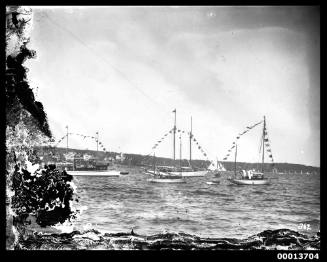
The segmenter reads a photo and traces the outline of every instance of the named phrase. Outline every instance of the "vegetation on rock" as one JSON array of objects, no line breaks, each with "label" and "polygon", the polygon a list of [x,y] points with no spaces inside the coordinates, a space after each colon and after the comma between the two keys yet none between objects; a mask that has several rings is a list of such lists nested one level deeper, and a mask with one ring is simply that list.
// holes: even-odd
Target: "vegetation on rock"
[{"label": "vegetation on rock", "polygon": [[73,197],[72,177],[65,172],[60,172],[53,165],[42,169],[36,164],[39,160],[33,147],[47,144],[52,141],[52,136],[43,104],[35,99],[33,90],[30,86],[27,77],[28,70],[23,63],[28,59],[35,58],[36,52],[28,48],[29,38],[25,32],[32,18],[32,11],[21,7],[13,6],[6,6],[6,71],[5,86],[6,108],[6,170],[7,204],[7,248],[12,249],[13,243],[8,242],[12,237],[13,231],[8,229],[13,226],[8,221],[12,220],[10,216],[14,215],[14,221],[21,221],[23,226],[27,216],[32,215],[36,217],[36,222],[42,226],[47,226],[62,223],[69,218],[74,217],[74,213],[71,209],[71,201]]},{"label": "vegetation on rock", "polygon": [[30,171],[25,169],[19,170],[17,167],[12,178],[12,188],[16,194],[12,198],[12,207],[14,212],[18,215],[22,215],[31,214],[36,216],[36,222],[41,226],[47,226],[57,224],[58,222],[63,223],[67,218],[74,217],[74,212],[72,212],[70,202],[73,198],[73,189],[70,183],[73,177],[64,171],[60,172],[53,166],[49,166],[44,169],[39,169],[35,170],[36,167],[30,166]]}]

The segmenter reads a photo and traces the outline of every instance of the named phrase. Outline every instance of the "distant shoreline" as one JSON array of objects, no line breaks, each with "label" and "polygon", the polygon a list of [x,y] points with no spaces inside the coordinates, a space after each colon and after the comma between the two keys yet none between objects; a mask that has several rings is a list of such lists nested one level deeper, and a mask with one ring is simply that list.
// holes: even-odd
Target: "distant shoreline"
[{"label": "distant shoreline", "polygon": [[[72,152],[77,153],[81,155],[86,154],[91,155],[98,159],[102,161],[106,158],[115,158],[123,153],[124,157],[124,160],[120,160],[108,161],[109,164],[114,165],[120,165],[124,167],[149,167],[153,165],[153,156],[147,155],[127,153],[115,152],[107,152],[92,150],[88,150],[76,149],[68,148],[68,152]],[[268,172],[272,172],[274,168],[278,172],[282,172],[286,173],[288,172],[295,173],[307,173],[305,172],[314,173],[320,173],[320,167],[317,167],[308,165],[288,163],[281,162],[277,162],[272,165],[272,163],[264,163],[264,169]],[[64,161],[73,161],[71,160],[66,160],[64,156],[67,152],[66,148],[59,147],[57,148],[49,147],[43,146],[45,147],[34,147],[38,152],[42,152],[44,158],[50,152],[58,157],[57,162]],[[262,163],[242,162],[237,161],[238,169],[255,169],[257,165]],[[174,161],[170,158],[160,157],[156,156],[156,164],[169,166],[170,165],[174,165]],[[195,159],[191,161],[193,166],[200,167],[207,167],[211,162],[204,160]],[[231,171],[234,170],[234,161],[220,161],[226,169]],[[189,164],[188,159],[181,159],[182,166],[188,166]],[[179,159],[178,164],[179,166]]]}]

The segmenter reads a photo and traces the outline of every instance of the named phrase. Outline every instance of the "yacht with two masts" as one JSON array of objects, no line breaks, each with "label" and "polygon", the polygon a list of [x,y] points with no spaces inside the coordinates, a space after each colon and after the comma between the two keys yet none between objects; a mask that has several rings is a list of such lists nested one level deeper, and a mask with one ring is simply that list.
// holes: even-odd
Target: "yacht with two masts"
[{"label": "yacht with two masts", "polygon": [[[156,163],[155,153],[153,156],[153,170],[146,170],[146,172],[152,176],[148,181],[150,182],[163,183],[185,183],[185,177],[203,177],[210,171],[204,168],[197,168],[192,165],[192,141],[193,137],[192,130],[192,116],[191,119],[191,129],[189,133],[189,144],[190,148],[189,165],[188,167],[182,166],[182,162],[181,157],[182,153],[181,150],[182,146],[181,139],[181,135],[179,136],[180,146],[180,157],[179,166],[156,166],[155,161]],[[174,164],[176,161],[175,153],[176,135],[176,109],[173,111],[174,115],[174,126],[172,130],[173,132],[173,156]]]}]

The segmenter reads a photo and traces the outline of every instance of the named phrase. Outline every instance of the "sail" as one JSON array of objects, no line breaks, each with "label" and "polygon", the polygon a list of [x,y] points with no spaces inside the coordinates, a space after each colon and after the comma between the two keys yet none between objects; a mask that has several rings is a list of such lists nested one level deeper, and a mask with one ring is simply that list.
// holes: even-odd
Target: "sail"
[{"label": "sail", "polygon": [[226,171],[225,167],[220,163],[218,162],[216,163],[212,161],[209,167],[208,166],[208,170],[213,171],[217,170],[220,171]]},{"label": "sail", "polygon": [[226,168],[220,163],[219,162],[217,170],[218,169],[220,171],[226,171]]},{"label": "sail", "polygon": [[211,162],[210,167],[209,165],[208,170],[213,171],[217,169],[217,168],[214,162]]}]

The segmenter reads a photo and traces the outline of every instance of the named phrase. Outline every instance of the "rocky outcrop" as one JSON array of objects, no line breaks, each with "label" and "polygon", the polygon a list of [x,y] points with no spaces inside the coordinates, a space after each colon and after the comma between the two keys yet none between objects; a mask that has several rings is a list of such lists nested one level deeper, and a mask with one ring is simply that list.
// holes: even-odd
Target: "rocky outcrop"
[{"label": "rocky outcrop", "polygon": [[181,233],[171,233],[159,234],[148,236],[139,235],[135,233],[102,234],[95,230],[90,230],[82,232],[78,231],[74,231],[70,233],[56,234],[51,234],[35,233],[23,236],[19,240],[14,249],[45,250],[101,250],[253,250],[257,249],[266,250],[320,250],[320,237],[319,232],[316,236],[310,237],[288,229],[280,229],[278,230],[267,230],[244,239],[226,238],[203,238],[193,235]]}]

